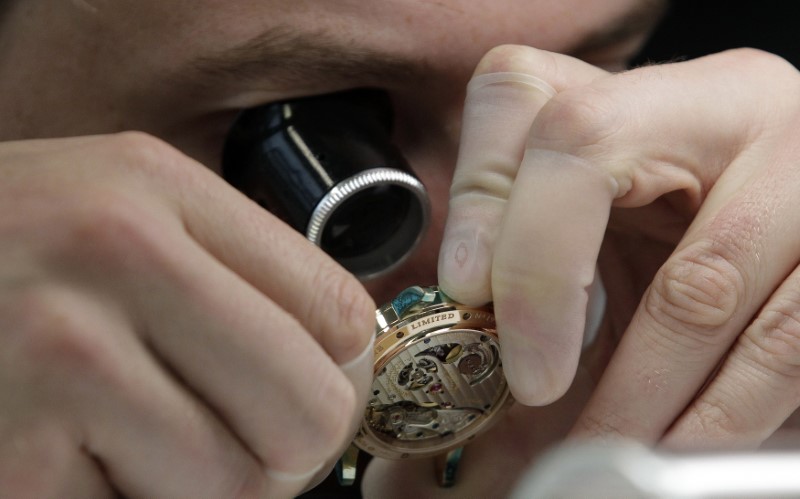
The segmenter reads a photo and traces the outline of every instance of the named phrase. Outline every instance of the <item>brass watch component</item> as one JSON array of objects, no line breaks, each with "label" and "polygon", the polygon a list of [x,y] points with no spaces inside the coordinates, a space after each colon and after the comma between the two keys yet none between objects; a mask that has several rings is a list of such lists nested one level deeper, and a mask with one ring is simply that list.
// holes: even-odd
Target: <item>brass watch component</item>
[{"label": "brass watch component", "polygon": [[394,300],[377,311],[374,372],[371,397],[353,444],[372,455],[392,459],[423,457],[451,451],[463,445],[490,426],[498,415],[513,402],[503,373],[493,311],[490,306],[471,307],[455,303],[435,287],[413,287],[404,291]]}]

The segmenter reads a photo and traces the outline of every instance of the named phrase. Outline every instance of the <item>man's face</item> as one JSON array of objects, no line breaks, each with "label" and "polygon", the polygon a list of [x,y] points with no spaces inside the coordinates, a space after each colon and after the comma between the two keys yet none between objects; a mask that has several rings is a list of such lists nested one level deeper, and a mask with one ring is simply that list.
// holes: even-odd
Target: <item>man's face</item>
[{"label": "man's face", "polygon": [[17,0],[6,15],[0,34],[0,46],[6,46],[0,74],[0,113],[17,118],[0,124],[0,139],[76,135],[139,129],[163,138],[211,168],[217,169],[225,133],[240,109],[285,99],[365,86],[386,89],[393,101],[396,115],[394,139],[435,200],[431,234],[399,278],[391,278],[371,286],[378,301],[411,284],[431,284],[435,279],[436,254],[446,207],[450,175],[455,162],[465,84],[482,55],[495,45],[515,43],[573,55],[611,69],[622,69],[627,59],[634,54],[661,11],[661,0],[499,0],[491,2],[476,0],[99,0]]}]

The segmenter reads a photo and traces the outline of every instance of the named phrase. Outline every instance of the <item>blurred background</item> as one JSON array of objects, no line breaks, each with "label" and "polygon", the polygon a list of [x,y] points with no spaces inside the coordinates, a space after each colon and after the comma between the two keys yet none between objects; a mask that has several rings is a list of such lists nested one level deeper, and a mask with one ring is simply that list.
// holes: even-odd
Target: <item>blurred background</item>
[{"label": "blurred background", "polygon": [[750,47],[762,49],[782,56],[797,66],[800,62],[800,42],[797,35],[797,2],[774,0],[739,2],[716,0],[673,0],[671,7],[660,27],[634,63],[659,62],[693,58],[735,47]]}]

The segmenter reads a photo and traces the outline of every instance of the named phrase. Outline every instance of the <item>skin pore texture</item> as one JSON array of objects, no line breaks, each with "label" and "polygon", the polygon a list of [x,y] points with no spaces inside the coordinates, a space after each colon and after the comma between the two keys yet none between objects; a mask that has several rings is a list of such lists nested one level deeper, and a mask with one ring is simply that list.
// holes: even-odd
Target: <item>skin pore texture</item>
[{"label": "skin pore texture", "polygon": [[[34,497],[173,497],[294,496],[325,476],[349,439],[366,402],[375,306],[410,285],[442,283],[449,294],[465,302],[494,301],[509,384],[519,402],[499,425],[469,446],[456,487],[437,489],[434,460],[371,463],[363,486],[367,497],[504,495],[541,449],[566,437],[626,437],[676,447],[756,448],[800,406],[794,323],[800,244],[792,201],[799,188],[793,137],[800,120],[797,74],[785,61],[753,50],[730,51],[703,59],[622,72],[664,10],[657,0],[439,0],[145,0],[21,0],[5,4],[0,31],[0,254],[0,408],[0,486]],[[432,226],[418,252],[391,275],[361,284],[297,234],[217,177],[224,137],[240,110],[259,104],[362,87],[383,88],[395,106],[393,139],[427,187],[434,203]],[[597,266],[610,299],[597,341],[580,356],[586,304]]]}]

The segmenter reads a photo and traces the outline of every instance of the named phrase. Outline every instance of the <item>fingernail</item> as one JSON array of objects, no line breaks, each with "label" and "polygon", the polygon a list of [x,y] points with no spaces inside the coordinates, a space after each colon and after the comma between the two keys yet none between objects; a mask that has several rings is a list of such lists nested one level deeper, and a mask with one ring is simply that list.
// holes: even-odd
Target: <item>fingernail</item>
[{"label": "fingernail", "polygon": [[494,72],[492,73],[487,73],[476,76],[471,79],[468,85],[468,91],[472,91],[482,87],[498,83],[521,83],[537,89],[547,96],[552,98],[557,93],[553,87],[545,81],[535,76],[529,74],[516,72]]}]

